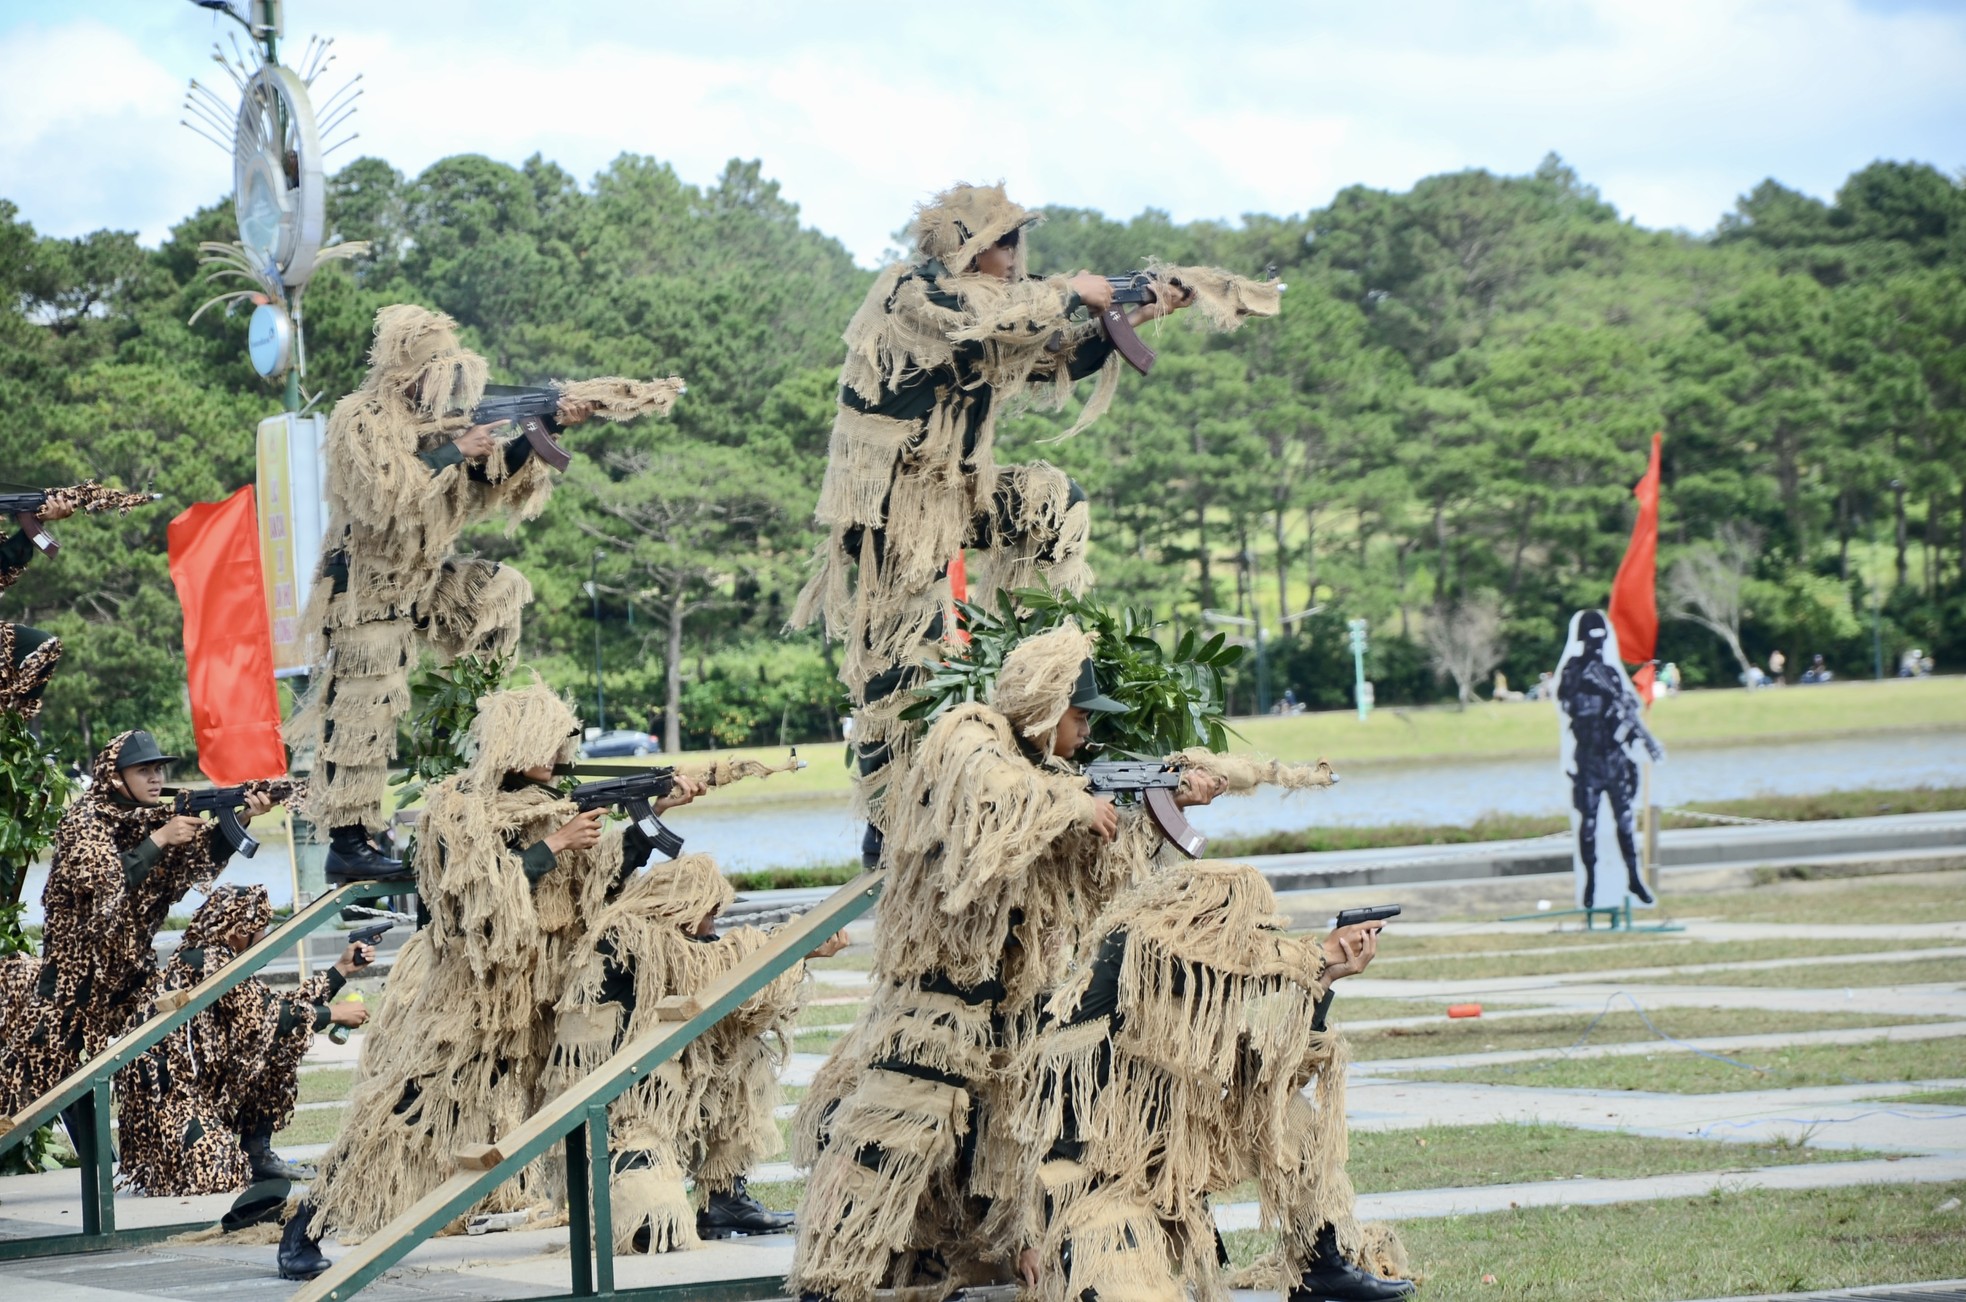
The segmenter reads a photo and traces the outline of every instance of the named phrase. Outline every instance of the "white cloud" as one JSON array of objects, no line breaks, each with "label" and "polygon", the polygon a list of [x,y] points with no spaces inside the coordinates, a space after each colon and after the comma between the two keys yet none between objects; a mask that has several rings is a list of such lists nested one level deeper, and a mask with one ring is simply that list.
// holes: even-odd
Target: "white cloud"
[{"label": "white cloud", "polygon": [[[1647,224],[1705,229],[1765,175],[1822,195],[1873,157],[1917,158],[1950,168],[1966,163],[1966,14],[1956,9],[1880,11],[1852,0],[1518,0],[1473,6],[1440,0],[1365,8],[1279,4],[1205,8],[1162,0],[1127,7],[1038,5],[1005,0],[965,22],[916,6],[645,4],[589,0],[549,25],[531,0],[427,0],[414,9],[381,0],[289,0],[290,32],[317,21],[336,33],[341,68],[366,74],[357,145],[411,173],[452,152],[482,152],[514,163],[537,151],[585,179],[623,150],[656,155],[701,184],[731,157],[758,157],[812,222],[872,260],[918,200],[954,179],[1006,179],[1025,202],[1097,207],[1120,217],[1154,205],[1182,220],[1318,207],[1348,183],[1403,188],[1431,172],[1476,166],[1521,173],[1554,148],[1623,210]],[[196,57],[206,28],[175,7],[107,2],[117,21],[0,28],[0,187],[40,228],[66,235],[104,225],[138,228],[147,240],[230,183],[223,157],[174,124],[184,78],[209,68]]]}]

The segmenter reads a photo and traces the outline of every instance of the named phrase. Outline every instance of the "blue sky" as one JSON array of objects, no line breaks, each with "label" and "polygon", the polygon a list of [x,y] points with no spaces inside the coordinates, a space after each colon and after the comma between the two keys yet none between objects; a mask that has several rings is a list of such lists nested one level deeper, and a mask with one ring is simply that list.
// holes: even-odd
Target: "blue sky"
[{"label": "blue sky", "polygon": [[[1094,207],[1120,216],[1159,206],[1180,220],[1315,208],[1348,183],[1401,189],[1430,173],[1473,166],[1520,174],[1553,149],[1640,224],[1703,231],[1765,176],[1826,198],[1849,172],[1876,158],[1920,159],[1956,174],[1966,166],[1966,2],[1948,0],[1398,0],[1298,3],[792,4],[664,4],[620,0],[286,0],[290,48],[314,32],[335,37],[339,62],[322,86],[364,74],[358,140],[330,163],[371,152],[411,174],[448,153],[478,152],[516,163],[537,150],[584,179],[624,150],[658,156],[695,182],[711,180],[730,156],[759,157],[812,224],[841,237],[862,261],[875,261],[916,201],[956,179],[1007,180],[1020,201]],[[177,123],[186,80],[218,73],[206,58],[212,39],[238,29],[183,0],[0,0],[0,189],[40,231],[68,236],[108,225],[156,241],[173,221],[230,189],[229,159]]]}]

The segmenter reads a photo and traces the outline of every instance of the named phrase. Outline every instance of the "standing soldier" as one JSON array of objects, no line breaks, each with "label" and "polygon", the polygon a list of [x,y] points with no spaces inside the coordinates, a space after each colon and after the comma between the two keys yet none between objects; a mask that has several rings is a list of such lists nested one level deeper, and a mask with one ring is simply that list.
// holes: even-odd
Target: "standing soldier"
[{"label": "standing soldier", "polygon": [[[466,654],[504,658],[513,652],[531,588],[519,571],[482,558],[453,554],[462,530],[496,513],[521,521],[538,514],[551,490],[551,472],[525,438],[493,439],[494,424],[473,424],[470,415],[485,393],[486,359],[464,348],[450,316],[400,303],[378,312],[369,369],[360,388],[338,402],[328,422],[326,451],[329,527],[305,625],[321,640],[313,659],[318,680],[294,731],[319,742],[314,802],[331,838],[326,874],[338,882],[398,873],[402,864],[376,850],[368,835],[379,827],[398,721],[410,704],[408,679],[422,641],[447,659]],[[645,383],[609,378],[566,385],[552,428],[579,423],[597,412],[616,421],[669,410],[683,383],[675,378]]]},{"label": "standing soldier", "polygon": [[[898,719],[952,600],[946,571],[959,549],[975,549],[983,559],[980,592],[1043,585],[1078,592],[1092,581],[1085,555],[1090,520],[1084,494],[1062,471],[1044,462],[998,467],[993,455],[998,417],[1022,405],[1061,409],[1079,379],[1104,370],[1071,432],[1085,428],[1106,409],[1118,384],[1118,357],[1095,321],[1074,317],[1082,306],[1097,314],[1113,304],[1113,288],[1104,275],[1031,277],[1022,233],[1041,216],[1010,201],[1001,187],[958,184],[919,208],[914,226],[917,261],[887,267],[848,326],[838,405],[816,519],[828,531],[817,572],[802,593],[792,621],[798,627],[823,617],[828,635],[846,642],[840,677],[852,697],[862,804],[871,818],[862,856],[870,868],[879,858],[886,765],[905,755],[912,728]],[[1161,298],[1128,314],[1136,326],[1198,301],[1211,324],[1231,329],[1243,315],[1276,313],[1278,288],[1209,269],[1169,269],[1163,275]]]},{"label": "standing soldier", "polygon": [[[120,1182],[151,1196],[185,1196],[229,1192],[255,1180],[312,1178],[313,1171],[284,1161],[271,1149],[271,1136],[290,1122],[298,1096],[298,1067],[316,1032],[331,1024],[360,1027],[368,1014],[360,1003],[332,1003],[343,984],[374,956],[373,945],[351,944],[332,968],[280,996],[255,977],[242,982],[118,1074]],[[163,976],[163,990],[187,990],[207,979],[262,937],[273,916],[264,887],[218,887],[197,910]]]},{"label": "standing soldier", "polygon": [[[16,1111],[102,1051],[154,998],[157,975],[153,943],[173,904],[194,886],[211,882],[231,855],[220,829],[197,816],[177,815],[160,799],[168,766],[178,758],[164,753],[150,733],[139,730],[119,734],[94,760],[91,786],[65,813],[55,833],[50,874],[43,895],[43,952],[30,1009],[4,1026],[5,1052],[0,1052],[0,1113]],[[257,791],[246,796],[247,817],[266,812],[276,802]]]}]

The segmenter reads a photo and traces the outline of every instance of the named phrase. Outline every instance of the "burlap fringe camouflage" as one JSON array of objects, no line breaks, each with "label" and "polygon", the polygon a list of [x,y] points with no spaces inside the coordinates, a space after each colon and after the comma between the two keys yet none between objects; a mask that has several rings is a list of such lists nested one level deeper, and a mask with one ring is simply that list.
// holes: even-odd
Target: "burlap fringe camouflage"
[{"label": "burlap fringe camouflage", "polygon": [[[528,884],[513,845],[532,845],[572,817],[575,808],[552,791],[532,785],[503,790],[506,773],[571,760],[578,729],[574,714],[547,687],[538,684],[483,697],[471,737],[472,762],[465,771],[429,789],[415,868],[431,923],[406,945],[369,1032],[344,1126],[324,1159],[315,1192],[321,1222],[347,1243],[365,1237],[454,1172],[458,1147],[492,1141],[520,1124],[540,1103],[538,1083],[554,1041],[553,1009],[567,986],[567,966],[576,943],[599,915],[621,871],[622,840],[612,829],[591,852],[562,851],[556,869]],[[547,1197],[544,1178],[535,1166],[496,1189],[474,1211],[531,1209]]]},{"label": "burlap fringe camouflage", "polygon": [[[696,1247],[695,1211],[711,1190],[725,1189],[780,1146],[774,1114],[780,1095],[776,1074],[788,1054],[788,1034],[798,1009],[803,967],[793,967],[615,1101],[609,1109],[610,1150],[618,1158],[631,1154],[647,1164],[611,1173],[615,1251],[669,1251]],[[710,942],[691,940],[684,931],[725,908],[733,896],[729,885],[708,855],[686,855],[635,876],[576,947],[569,983],[556,1011],[556,1050],[541,1083],[542,1097],[550,1099],[605,1063],[622,1043],[659,1025],[658,1000],[701,990],[767,943],[765,932],[741,926]],[[603,1001],[610,955],[633,970],[633,1011],[624,1023],[621,1004]],[[554,1189],[564,1197],[565,1170],[558,1161],[549,1165]],[[684,1189],[690,1177],[697,1183],[694,1202]]]},{"label": "burlap fringe camouflage", "polygon": [[[1093,1286],[1102,1295],[1125,1284],[1143,1297],[1166,1297],[1170,1279],[1181,1278],[1203,1299],[1225,1299],[1227,1285],[1216,1264],[1206,1198],[1249,1178],[1258,1184],[1264,1227],[1280,1234],[1279,1267],[1292,1282],[1311,1260],[1316,1233],[1332,1224],[1342,1251],[1356,1260],[1367,1255],[1348,1175],[1344,1095],[1346,1053],[1340,1036],[1313,1025],[1325,959],[1320,941],[1287,937],[1268,884],[1249,866],[1204,861],[1163,869],[1115,899],[1093,930],[1099,937],[1123,930],[1129,938],[1119,977],[1119,1031],[1104,1020],[1046,1031],[1022,1065],[1035,1086],[1026,1091],[1016,1130],[1029,1160],[1026,1206],[1040,1208],[1040,1190],[1056,1209],[1048,1224],[1035,1217],[1026,1231],[1054,1262],[1064,1241],[1073,1244],[1073,1268],[1047,1277],[1042,1296],[1060,1300]],[[1090,984],[1089,964],[1051,1000],[1051,1014],[1069,1020]],[[1081,1162],[1042,1161],[1065,1129],[1068,1106],[1085,1151]]]}]

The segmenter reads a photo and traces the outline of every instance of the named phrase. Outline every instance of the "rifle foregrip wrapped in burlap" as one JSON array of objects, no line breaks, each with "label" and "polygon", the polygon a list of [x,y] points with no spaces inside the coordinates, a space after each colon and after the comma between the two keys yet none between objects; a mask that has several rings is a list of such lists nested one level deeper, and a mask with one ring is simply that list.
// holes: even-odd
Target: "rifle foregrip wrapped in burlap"
[{"label": "rifle foregrip wrapped in burlap", "polygon": [[1206,772],[1226,782],[1229,794],[1246,794],[1261,786],[1277,786],[1289,790],[1317,789],[1331,787],[1338,779],[1328,762],[1321,759],[1313,763],[1289,763],[1250,755],[1219,753],[1203,747],[1191,747],[1167,757],[1165,762],[1178,767]]},{"label": "rifle foregrip wrapped in burlap", "polygon": [[154,494],[114,489],[91,480],[47,491],[47,506],[65,506],[74,511],[96,513],[113,510],[125,516],[133,509],[157,500]]},{"label": "rifle foregrip wrapped in burlap", "polygon": [[607,376],[577,381],[556,381],[554,385],[560,392],[562,400],[592,403],[595,416],[614,422],[626,422],[648,415],[668,416],[676,400],[688,388],[680,376],[640,381],[618,376]]}]

